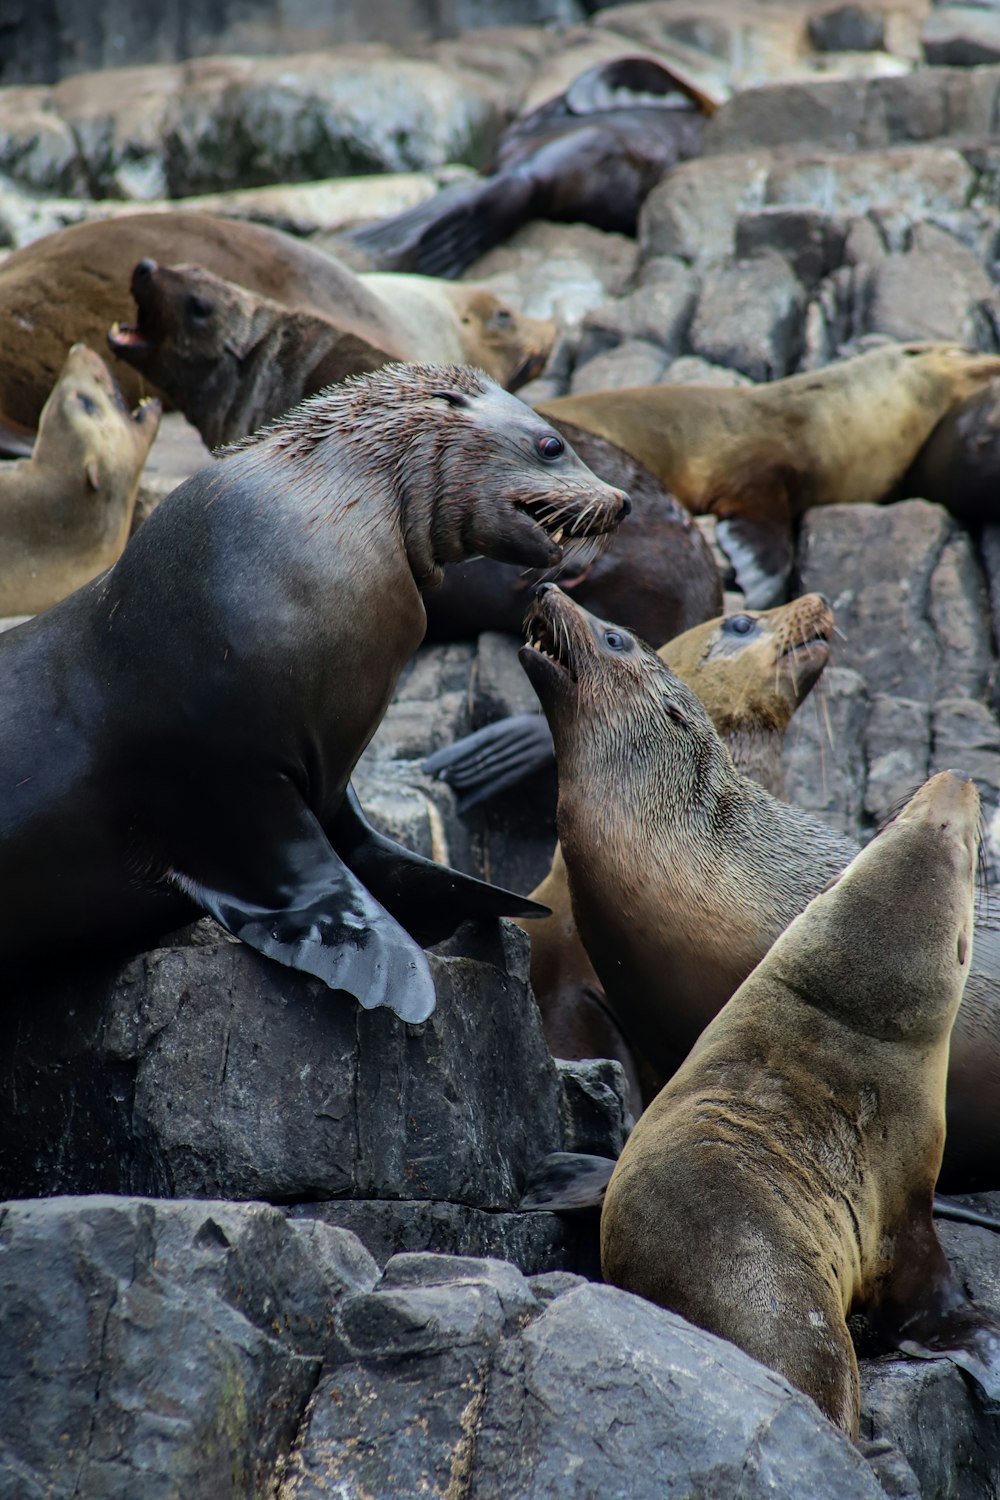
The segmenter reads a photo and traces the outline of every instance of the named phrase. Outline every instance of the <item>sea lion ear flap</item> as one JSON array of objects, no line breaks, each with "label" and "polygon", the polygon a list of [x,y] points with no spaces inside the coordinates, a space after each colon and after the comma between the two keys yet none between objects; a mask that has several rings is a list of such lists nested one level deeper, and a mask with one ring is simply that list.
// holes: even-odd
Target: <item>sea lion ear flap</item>
[{"label": "sea lion ear flap", "polygon": [[94,458],[90,458],[86,461],[84,471],[88,483],[91,489],[96,492],[100,490],[100,471],[98,461]]},{"label": "sea lion ear flap", "polygon": [[440,399],[455,407],[468,409],[471,403],[468,397],[463,393],[453,390],[442,389],[430,392],[432,399]]},{"label": "sea lion ear flap", "polygon": [[666,710],[669,716],[680,725],[685,727],[690,724],[690,720],[687,714],[678,702],[668,698],[665,704]]}]

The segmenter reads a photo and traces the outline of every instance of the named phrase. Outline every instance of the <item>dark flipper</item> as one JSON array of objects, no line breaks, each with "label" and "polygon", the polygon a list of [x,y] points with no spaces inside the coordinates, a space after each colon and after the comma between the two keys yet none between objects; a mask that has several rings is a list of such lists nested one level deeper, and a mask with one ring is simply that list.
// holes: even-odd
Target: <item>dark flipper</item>
[{"label": "dark flipper", "polygon": [[552,736],[546,719],[540,713],[505,717],[434,753],[423,762],[423,771],[446,782],[462,794],[458,806],[461,813],[495,796],[501,791],[526,779],[536,771],[552,764],[554,759]]},{"label": "dark flipper", "polygon": [[784,601],[787,595],[788,583],[794,559],[793,541],[790,527],[786,522],[736,516],[718,521],[715,536],[719,546],[729,559],[734,569],[738,586],[744,592],[747,608],[767,609]]},{"label": "dark flipper", "polygon": [[550,908],[437,863],[411,851],[374,829],[366,819],[351,785],[331,830],[331,838],[340,856],[410,934],[426,947],[451,936],[467,918],[496,918],[502,916],[537,917],[548,915]]},{"label": "dark flipper", "polygon": [[435,1009],[435,992],[428,961],[416,942],[367,890],[331,846],[321,826],[290,781],[280,778],[266,786],[255,786],[245,800],[244,826],[231,825],[225,864],[198,878],[177,875],[177,883],[235,936],[280,963],[319,977],[331,988],[348,992],[366,1009],[386,1005],[407,1022],[421,1022]]},{"label": "dark flipper", "polygon": [[609,1180],[616,1164],[613,1159],[584,1153],[555,1152],[541,1159],[532,1170],[519,1206],[522,1211],[567,1211],[601,1206]]},{"label": "dark flipper", "polygon": [[343,236],[366,255],[374,269],[408,272],[453,279],[474,260],[505,239],[531,215],[532,183],[514,175],[452,185],[410,210],[370,225],[353,230]]}]

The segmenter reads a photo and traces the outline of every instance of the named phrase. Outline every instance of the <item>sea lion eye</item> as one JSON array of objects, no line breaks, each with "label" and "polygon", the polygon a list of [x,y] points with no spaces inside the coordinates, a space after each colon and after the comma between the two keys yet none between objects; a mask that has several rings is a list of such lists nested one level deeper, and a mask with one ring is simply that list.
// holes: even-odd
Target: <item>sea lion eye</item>
[{"label": "sea lion eye", "polygon": [[608,630],[604,632],[604,638],[606,643],[612,650],[619,651],[625,651],[628,646],[627,638],[620,632],[613,630]]},{"label": "sea lion eye", "polygon": [[76,392],[77,398],[80,405],[87,414],[95,417],[98,413],[98,409],[97,405],[89,396],[82,392]]},{"label": "sea lion eye", "polygon": [[189,316],[198,321],[203,321],[211,315],[214,309],[212,304],[197,294],[192,293],[187,296],[186,303],[186,310]]},{"label": "sea lion eye", "polygon": [[723,630],[737,635],[744,636],[752,632],[757,622],[750,616],[743,614],[736,614],[726,617],[723,623]]},{"label": "sea lion eye", "polygon": [[548,435],[539,439],[537,443],[538,452],[542,458],[551,461],[561,456],[565,450],[565,446],[561,439],[553,435]]}]

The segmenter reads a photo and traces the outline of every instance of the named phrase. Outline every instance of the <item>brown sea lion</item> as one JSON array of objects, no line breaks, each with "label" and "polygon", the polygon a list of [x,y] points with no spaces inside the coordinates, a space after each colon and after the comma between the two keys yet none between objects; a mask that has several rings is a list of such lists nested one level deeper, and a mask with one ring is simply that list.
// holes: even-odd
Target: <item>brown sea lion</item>
[{"label": "brown sea lion", "polygon": [[[568,423],[556,423],[557,428],[592,471],[607,482],[628,492],[633,506],[628,526],[617,531],[603,551],[585,566],[563,566],[555,575],[559,584],[585,606],[624,623],[644,638],[658,644],[722,611],[722,587],[713,553],[690,515],[643,465],[618,447]],[[450,568],[440,587],[427,596],[428,640],[472,639],[486,629],[522,635],[523,622],[540,575],[487,559],[479,559]],[[531,763],[519,774],[530,774]]]},{"label": "brown sea lion", "polygon": [[901,494],[930,500],[943,505],[964,524],[975,527],[1000,521],[1000,380],[993,380],[986,387],[953,408],[940,420],[917,455],[900,488]]},{"label": "brown sea lion", "polygon": [[537,409],[555,423],[569,422],[596,433],[634,454],[694,513],[718,516],[717,538],[734,565],[749,607],[764,607],[782,596],[792,564],[792,523],[805,509],[817,505],[881,501],[896,487],[940,418],[1000,372],[1000,356],[974,353],[949,343],[914,343],[882,347],[823,369],[754,387],[727,388],[664,384],[568,396],[540,403]]},{"label": "brown sea lion", "polygon": [[38,436],[31,457],[0,463],[0,616],[40,613],[110,566],[120,555],[127,540],[143,465],[159,427],[161,403],[147,400],[130,414],[104,361],[84,344],[73,345],[41,414]]},{"label": "brown sea lion", "polygon": [[647,56],[622,56],[589,68],[562,93],[515,120],[501,136],[493,163],[481,180],[453,185],[413,208],[343,236],[381,270],[411,271],[439,277],[456,277],[467,265],[533,218],[589,223],[603,230],[634,235],[641,203],[671,167],[699,152],[706,113],[714,103],[691,83]]},{"label": "brown sea lion", "polygon": [[115,568],[36,619],[0,636],[0,766],[1,962],[34,970],[39,956],[59,949],[77,961],[80,946],[139,946],[204,910],[259,951],[354,995],[367,1007],[386,1003],[406,1020],[422,1019],[434,1006],[433,983],[419,943],[437,942],[470,913],[511,914],[529,909],[522,900],[411,854],[369,828],[349,790],[350,773],[385,711],[402,667],[422,640],[425,622],[421,591],[452,561],[478,550],[533,566],[560,561],[564,542],[612,529],[627,511],[628,497],[597,480],[549,425],[477,370],[398,364],[330,388],[182,484],[135,534]]},{"label": "brown sea lion", "polygon": [[[704,623],[661,647],[657,654],[699,697],[740,770],[777,797],[783,793],[783,738],[792,716],[820,676],[828,660],[834,616],[823,596],[812,594],[764,613],[742,612]],[[570,1059],[605,1056],[621,1060],[629,1082],[633,1112],[637,1116],[664,1080],[639,1054],[637,1058],[608,1003],[575,926],[564,858],[558,844],[549,873],[532,894],[532,898],[551,908],[551,915],[530,924],[532,986],[540,1007],[547,1043],[555,1056]]]},{"label": "brown sea lion", "polygon": [[[293,309],[311,311],[332,319],[343,330],[387,350],[395,359],[472,363],[505,386],[546,356],[555,336],[554,324],[525,318],[485,288],[448,284],[437,299],[437,318],[425,313],[418,343],[403,328],[394,303],[391,279],[377,292],[339,262],[291,236],[258,224],[183,211],[133,213],[67,227],[13,252],[0,265],[0,423],[26,434],[34,432],[40,411],[71,344],[79,340],[103,349],[109,326],[121,315],[135,264],[147,256],[163,264],[192,263]],[[116,369],[126,400],[133,404],[149,389],[123,361]],[[407,329],[413,329],[412,290],[406,295]]]},{"label": "brown sea lion", "polygon": [[944,1139],[948,1043],[971,962],[979,799],[973,784],[945,771],[927,782],[899,815],[789,927],[698,1040],[689,1057],[638,1122],[610,1179],[600,1224],[604,1279],[637,1293],[732,1341],[813,1398],[829,1419],[857,1438],[860,1402],[857,1362],[845,1318],[862,1311],[886,1342],[918,1353],[950,1353],[979,1379],[994,1400],[1000,1393],[1000,1327],[970,1303],[945,1259],[932,1222],[932,1200]]},{"label": "brown sea lion", "polygon": [[393,358],[386,351],[312,312],[293,310],[192,265],[165,267],[145,258],[133,270],[130,286],[137,310],[136,324],[113,323],[106,336],[111,350],[169,398],[212,448],[241,440],[306,397],[351,375],[375,370]]},{"label": "brown sea lion", "polygon": [[[620,1028],[662,1081],[674,1073],[704,1028],[799,912],[857,854],[857,846],[797,807],[780,802],[736,770],[700,700],[654,653],[626,631],[588,615],[556,589],[544,590],[529,622],[533,645],[520,654],[552,728],[559,770],[558,830],[567,871],[575,923]],[[942,1186],[946,1192],[1000,1186],[1000,937],[995,919],[981,911],[977,916],[977,954],[952,1039],[947,1138]]]}]

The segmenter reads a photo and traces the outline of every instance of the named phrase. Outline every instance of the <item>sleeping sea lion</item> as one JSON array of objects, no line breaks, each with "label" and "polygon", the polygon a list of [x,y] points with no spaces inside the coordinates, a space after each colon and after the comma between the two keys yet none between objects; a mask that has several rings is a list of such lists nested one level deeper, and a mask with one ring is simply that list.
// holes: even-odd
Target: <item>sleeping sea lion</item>
[{"label": "sleeping sea lion", "polygon": [[104,361],[84,344],[73,345],[41,414],[38,436],[31,457],[0,463],[0,616],[34,614],[46,609],[117,561],[127,541],[142,469],[160,423],[161,403],[146,399],[130,414]]},{"label": "sleeping sea lion", "polygon": [[[482,286],[446,284],[434,302],[428,291],[415,342],[412,288],[406,295],[406,315],[397,312],[391,277],[376,291],[339,262],[289,234],[257,224],[185,211],[130,213],[61,229],[12,253],[0,265],[0,427],[29,436],[70,345],[78,340],[103,349],[109,326],[121,316],[134,266],[147,256],[162,264],[192,263],[284,305],[330,318],[343,330],[388,351],[395,359],[470,363],[506,385],[546,358],[555,336],[554,324],[524,317]],[[133,405],[148,388],[123,361],[116,369],[126,399]]]},{"label": "sleeping sea lion", "polygon": [[699,1038],[689,1057],[638,1122],[611,1177],[600,1222],[604,1279],[679,1313],[701,1327],[730,1340],[811,1396],[829,1419],[857,1438],[860,1402],[857,1362],[845,1318],[861,1310],[886,1343],[918,1353],[947,1353],[971,1372],[995,1401],[1000,1394],[1000,1326],[970,1303],[944,1256],[932,1222],[932,1198],[942,1152],[949,1037],[971,962],[979,800],[973,784],[945,771],[926,783],[902,812],[791,925]]},{"label": "sleeping sea lion", "polygon": [[878,502],[896,487],[940,418],[1000,372],[1000,356],[975,353],[948,343],[914,343],[882,347],[826,368],[761,385],[735,388],[663,384],[568,396],[540,403],[537,409],[554,423],[568,422],[603,436],[638,457],[693,513],[718,516],[717,539],[733,563],[748,606],[763,607],[780,599],[792,565],[792,522],[808,507],[837,503]]},{"label": "sleeping sea lion", "polygon": [[[535,645],[523,648],[520,657],[548,717],[557,753],[559,780],[558,828],[577,929],[619,1025],[661,1081],[673,1074],[704,1029],[797,914],[858,852],[857,846],[802,810],[779,801],[737,771],[699,699],[654,653],[622,628],[597,620],[552,587],[539,597],[528,626]],[[995,918],[980,910],[976,928],[977,953],[951,1041],[947,1139],[941,1185],[948,1192],[1000,1186],[1000,935]]]},{"label": "sleeping sea lion", "polygon": [[697,155],[706,117],[714,102],[689,81],[647,56],[622,56],[587,69],[565,91],[515,120],[501,136],[491,170],[478,181],[455,184],[413,208],[342,236],[376,267],[388,271],[411,271],[439,277],[456,277],[466,266],[534,217],[593,225],[597,228],[635,236],[639,210],[649,192],[678,161]]},{"label": "sleeping sea lion", "polygon": [[312,312],[293,310],[192,265],[162,266],[147,258],[139,262],[132,272],[131,289],[137,312],[135,324],[113,323],[106,337],[112,351],[164,394],[198,431],[209,448],[239,441],[312,394],[351,375],[375,370],[393,358],[386,351]]},{"label": "sleeping sea lion", "polygon": [[421,592],[449,562],[478,550],[536,567],[562,559],[565,541],[607,532],[627,513],[628,497],[595,479],[545,421],[476,370],[401,364],[332,387],[181,484],[135,534],[116,566],[44,615],[0,636],[0,691],[7,710],[0,720],[0,886],[4,910],[0,960],[34,969],[39,955],[89,946],[140,946],[203,911],[260,951],[356,996],[366,1006],[388,1004],[407,1020],[424,1019],[435,1003],[429,967],[418,943],[437,942],[469,914],[513,914],[532,905],[407,852],[367,827],[349,789],[350,772],[385,712],[400,671],[422,639],[425,621]]}]

